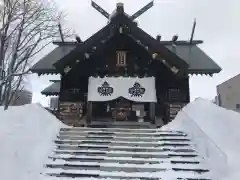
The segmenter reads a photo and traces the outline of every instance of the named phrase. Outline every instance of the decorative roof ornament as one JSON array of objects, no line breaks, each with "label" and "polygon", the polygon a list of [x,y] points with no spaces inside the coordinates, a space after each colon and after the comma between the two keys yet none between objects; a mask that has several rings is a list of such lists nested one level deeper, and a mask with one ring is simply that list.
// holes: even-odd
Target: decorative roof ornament
[{"label": "decorative roof ornament", "polygon": [[94,8],[99,12],[105,17],[108,19],[109,19],[110,15],[110,14],[106,12],[106,11],[93,1],[91,1],[91,4],[93,8]]},{"label": "decorative roof ornament", "polygon": [[158,53],[153,53],[152,56],[153,60],[154,58],[155,60],[158,55]]},{"label": "decorative roof ornament", "polygon": [[192,44],[195,31],[196,25],[196,19],[195,17],[194,21],[191,34],[190,40],[190,44]]},{"label": "decorative roof ornament", "polygon": [[89,59],[90,56],[89,53],[86,53],[84,54],[86,59]]},{"label": "decorative roof ornament", "polygon": [[140,16],[152,7],[153,7],[154,3],[154,1],[152,0],[152,1],[139,10],[131,16],[125,13],[124,10],[124,4],[119,2],[119,3],[116,4],[116,9],[112,12],[114,13],[110,14],[107,12],[101,7],[96,3],[93,1],[91,1],[91,4],[94,9],[95,9],[105,17],[109,20],[109,23],[113,17],[116,16],[117,13],[122,13],[129,17],[132,20],[134,20]]},{"label": "decorative roof ornament", "polygon": [[175,47],[176,47],[176,42],[178,39],[178,35],[177,34],[173,36],[172,39],[172,46]]},{"label": "decorative roof ornament", "polygon": [[70,66],[66,66],[64,69],[64,73],[68,73],[72,68]]},{"label": "decorative roof ornament", "polygon": [[153,7],[154,3],[154,1],[152,1],[146,5],[138,11],[132,15],[130,19],[133,20],[139,17],[140,16],[152,7]]},{"label": "decorative roof ornament", "polygon": [[82,43],[82,42],[81,38],[77,35],[75,38],[77,42],[78,43]]},{"label": "decorative roof ornament", "polygon": [[161,35],[157,35],[156,38],[157,41],[161,41]]}]

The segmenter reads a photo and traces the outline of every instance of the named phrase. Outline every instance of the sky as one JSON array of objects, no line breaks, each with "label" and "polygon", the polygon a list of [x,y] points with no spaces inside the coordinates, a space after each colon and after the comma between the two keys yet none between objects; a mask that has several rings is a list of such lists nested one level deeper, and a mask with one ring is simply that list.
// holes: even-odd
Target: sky
[{"label": "sky", "polygon": [[[211,57],[222,69],[221,73],[217,74],[212,77],[208,76],[194,75],[190,77],[190,94],[192,100],[198,97],[202,97],[208,99],[213,99],[216,95],[216,86],[230,78],[240,73],[240,45],[238,44],[240,41],[240,0],[155,0],[152,8],[137,19],[140,28],[141,28],[149,34],[154,37],[159,34],[161,35],[163,40],[171,40],[173,35],[178,34],[180,40],[189,40],[194,18],[196,18],[197,24],[194,39],[205,41],[199,47]],[[66,27],[70,28],[84,40],[106,25],[107,19],[91,7],[91,0],[56,0],[58,8],[66,14],[63,24]],[[51,84],[48,80],[53,79],[59,79],[59,76],[41,76],[33,75],[28,78],[29,89],[33,90],[33,102],[39,102],[44,105],[48,105],[49,99],[39,93],[46,87]],[[125,12],[131,15],[145,5],[151,0],[124,0],[120,1],[112,0],[96,0],[94,1],[110,13],[114,11],[117,2],[124,2]],[[53,49],[53,44],[39,54],[35,61],[37,61]]]}]

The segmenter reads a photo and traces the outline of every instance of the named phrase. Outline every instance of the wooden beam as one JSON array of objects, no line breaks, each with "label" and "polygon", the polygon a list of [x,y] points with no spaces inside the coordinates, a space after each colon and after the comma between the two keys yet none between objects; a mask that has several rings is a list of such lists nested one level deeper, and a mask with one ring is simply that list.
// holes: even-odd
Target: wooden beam
[{"label": "wooden beam", "polygon": [[89,101],[87,103],[87,110],[86,121],[87,125],[90,125],[92,120],[92,103],[93,102]]},{"label": "wooden beam", "polygon": [[[63,42],[59,41],[53,41],[53,44],[56,45],[76,45],[78,44],[74,41],[67,41]],[[178,45],[190,45],[190,42],[186,40],[178,40],[180,41],[176,41],[175,44]],[[192,45],[196,45],[201,44],[204,42],[201,40],[192,40],[191,46]],[[165,45],[172,45],[172,41],[159,41],[160,44]]]}]

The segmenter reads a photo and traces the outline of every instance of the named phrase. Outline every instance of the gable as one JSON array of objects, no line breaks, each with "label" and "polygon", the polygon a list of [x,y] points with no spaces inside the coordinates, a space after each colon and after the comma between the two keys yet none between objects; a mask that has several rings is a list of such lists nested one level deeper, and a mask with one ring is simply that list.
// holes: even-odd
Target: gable
[{"label": "gable", "polygon": [[111,22],[88,39],[82,43],[78,44],[74,43],[63,46],[60,46],[46,56],[31,68],[31,71],[41,74],[46,73],[62,73],[64,68],[68,66],[72,68],[80,61],[88,60],[91,55],[100,48],[104,47],[106,42],[110,39],[115,35],[119,34],[123,34],[131,38],[146,50],[147,50],[149,54],[154,54],[156,60],[163,61],[167,62],[169,67],[174,67],[185,72],[192,74],[211,74],[220,72],[221,68],[205,53],[198,47],[194,44],[190,44],[186,41],[177,41],[175,46],[173,46],[171,41],[159,41],[155,39],[141,29],[133,22],[129,18],[123,14],[119,14],[112,18]]},{"label": "gable", "polygon": [[[81,59],[81,60],[85,59],[84,55],[85,53],[92,54],[95,50],[98,45],[103,44],[112,36],[115,34],[124,34],[130,36],[144,46],[148,48],[150,53],[156,53],[160,54],[159,56],[167,61],[172,65],[180,69],[187,69],[188,64],[185,62],[175,54],[169,50],[167,48],[145,32],[136,26],[136,24],[131,21],[128,17],[123,14],[119,14],[114,17],[110,23],[98,32],[88,39],[67,55],[63,58],[54,64],[56,68],[60,71],[62,71],[64,67],[68,66],[72,66],[76,63],[76,59]],[[121,33],[121,28],[123,28]]]}]

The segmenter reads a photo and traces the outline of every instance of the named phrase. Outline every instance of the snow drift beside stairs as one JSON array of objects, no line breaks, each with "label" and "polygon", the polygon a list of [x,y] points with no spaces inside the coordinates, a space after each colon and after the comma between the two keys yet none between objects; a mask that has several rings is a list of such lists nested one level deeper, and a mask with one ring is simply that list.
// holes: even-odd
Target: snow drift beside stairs
[{"label": "snow drift beside stairs", "polygon": [[170,123],[164,128],[169,129],[180,130],[186,132],[191,137],[193,142],[196,144],[196,148],[199,152],[208,162],[215,175],[215,179],[220,179],[233,180],[240,179],[240,168],[239,164],[240,158],[240,114],[236,112],[222,108],[214,104],[207,100],[201,99],[200,98],[185,106],[183,110],[179,112],[175,120]]},{"label": "snow drift beside stairs", "polygon": [[60,121],[51,114],[44,109],[41,105],[36,104],[27,105],[16,107],[10,107],[10,109],[4,112],[2,108],[0,108],[0,166],[1,180],[38,180],[40,174],[49,154],[52,150],[53,146],[53,141],[58,133],[60,128],[64,126]]}]

